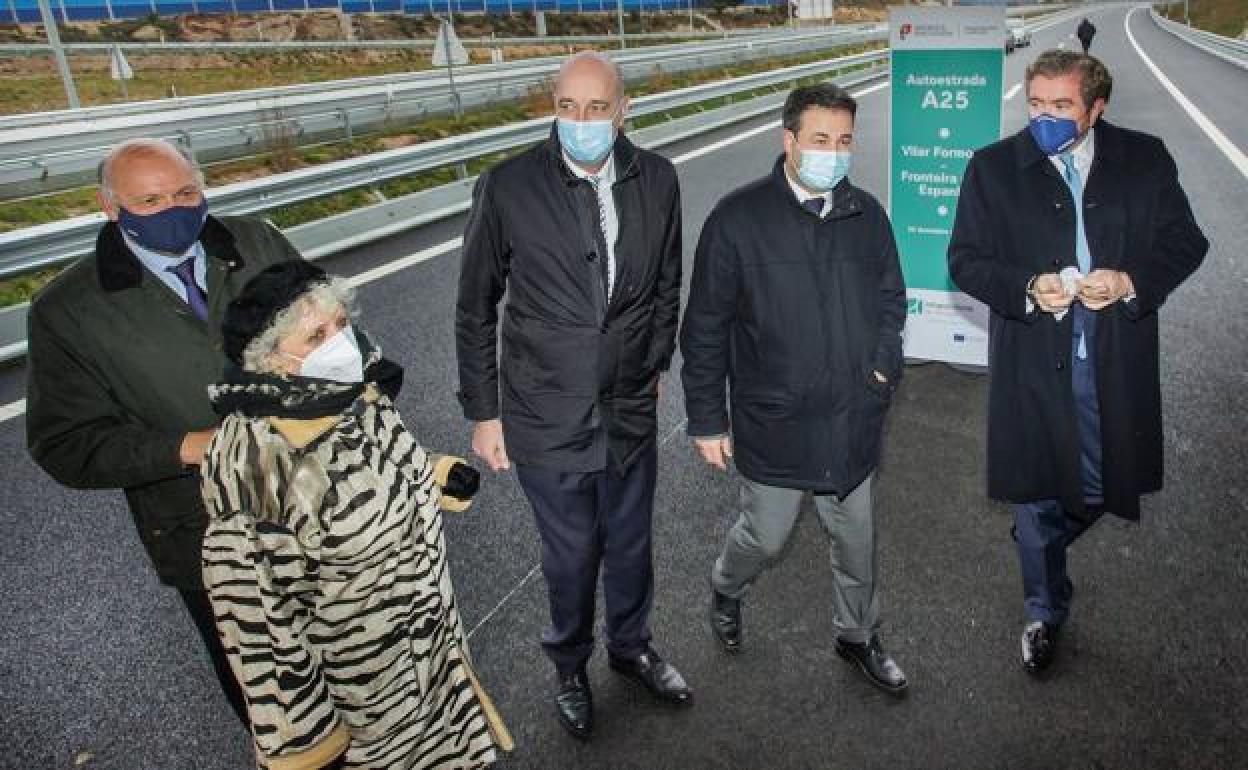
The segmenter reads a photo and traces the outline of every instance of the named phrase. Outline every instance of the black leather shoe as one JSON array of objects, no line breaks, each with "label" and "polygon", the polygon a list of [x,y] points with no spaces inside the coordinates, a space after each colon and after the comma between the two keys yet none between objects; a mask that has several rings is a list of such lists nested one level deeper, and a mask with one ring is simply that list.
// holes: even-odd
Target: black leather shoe
[{"label": "black leather shoe", "polygon": [[710,617],[711,628],[715,637],[723,649],[729,653],[737,653],[741,651],[742,643],[741,620],[741,601],[722,594],[716,590],[712,589],[713,596]]},{"label": "black leather shoe", "polygon": [[641,684],[658,699],[676,705],[691,705],[693,694],[680,673],[672,666],[662,659],[653,649],[648,648],[645,652],[632,659],[626,659],[609,656],[609,665],[611,669]]},{"label": "black leather shoe", "polygon": [[1021,637],[1022,663],[1025,670],[1030,674],[1038,675],[1048,668],[1056,655],[1058,636],[1058,628],[1040,621],[1031,621],[1025,628]]},{"label": "black leather shoe", "polygon": [[837,639],[835,649],[842,658],[851,663],[873,684],[883,690],[892,694],[901,694],[907,689],[908,683],[903,672],[891,657],[882,648],[878,635],[873,635],[867,643],[852,643]]},{"label": "black leather shoe", "polygon": [[559,690],[554,699],[559,721],[572,735],[581,740],[586,740],[590,737],[593,727],[593,711],[592,694],[586,672],[582,669],[571,675],[559,675]]}]

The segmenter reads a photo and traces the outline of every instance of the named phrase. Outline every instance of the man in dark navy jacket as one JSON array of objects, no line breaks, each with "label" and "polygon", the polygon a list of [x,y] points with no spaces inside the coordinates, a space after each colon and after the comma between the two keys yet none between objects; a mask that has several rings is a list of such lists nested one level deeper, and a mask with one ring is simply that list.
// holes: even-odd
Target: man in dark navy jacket
[{"label": "man in dark navy jacket", "polygon": [[[474,422],[473,449],[496,471],[515,465],[518,479],[533,508],[542,543],[541,561],[549,592],[551,623],[542,642],[558,673],[557,716],[577,738],[589,738],[593,724],[592,696],[585,666],[594,648],[595,590],[602,569],[610,668],[642,683],[656,698],[679,705],[689,704],[693,694],[677,670],[650,647],[649,616],[653,599],[651,520],[656,479],[656,411],[659,377],[669,366],[675,343],[681,279],[681,211],[676,171],[668,159],[638,148],[619,132],[628,104],[617,68],[601,54],[586,52],[566,60],[555,86],[556,119],[550,138],[482,175],[474,191],[473,208],[465,231],[456,323],[461,402],[466,417]],[[507,294],[499,336],[498,305]]]},{"label": "man in dark navy jacket", "polygon": [[784,152],[770,174],[729,194],[714,208],[701,233],[681,339],[689,432],[707,463],[724,470],[730,457],[743,477],[741,513],[712,572],[712,630],[727,652],[741,647],[741,598],[749,585],[779,553],[793,528],[804,492],[811,491],[821,520],[831,538],[837,651],[879,687],[898,694],[908,686],[903,672],[883,649],[878,634],[871,491],[884,417],[901,374],[905,292],[890,222],[877,200],[848,181],[856,103],[840,86],[822,84],[794,89],[783,108]]},{"label": "man in dark navy jacket", "polygon": [[1104,511],[1138,520],[1141,496],[1163,487],[1163,446],[1159,379],[1158,310],[1170,293],[1199,266],[1208,247],[1180,185],[1174,161],[1158,138],[1114,126],[1102,119],[1112,88],[1111,76],[1099,60],[1075,51],[1050,50],[1040,55],[1026,73],[1029,127],[975,153],[966,171],[948,254],[950,272],[959,287],[991,308],[987,482],[990,497],[1014,504],[1014,530],[1023,581],[1027,622],[1021,640],[1022,664],[1033,675],[1047,669],[1055,654],[1059,631],[1068,616],[1073,587],[1067,575],[1066,550]]}]

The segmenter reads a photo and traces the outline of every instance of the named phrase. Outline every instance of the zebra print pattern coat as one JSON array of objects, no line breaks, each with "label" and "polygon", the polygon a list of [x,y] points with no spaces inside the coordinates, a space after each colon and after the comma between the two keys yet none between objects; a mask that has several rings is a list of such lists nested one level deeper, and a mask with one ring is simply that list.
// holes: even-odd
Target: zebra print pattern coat
[{"label": "zebra print pattern coat", "polygon": [[448,569],[439,498],[429,458],[404,427],[390,400],[370,386],[343,414],[317,419],[250,418],[239,412],[226,416],[210,447],[203,471],[203,490],[210,521],[205,540],[203,574],[232,667],[248,700],[256,746],[269,766],[319,766],[319,762],[299,762],[348,737],[344,766],[382,770],[483,767],[496,759],[496,746],[473,683],[471,663]]}]

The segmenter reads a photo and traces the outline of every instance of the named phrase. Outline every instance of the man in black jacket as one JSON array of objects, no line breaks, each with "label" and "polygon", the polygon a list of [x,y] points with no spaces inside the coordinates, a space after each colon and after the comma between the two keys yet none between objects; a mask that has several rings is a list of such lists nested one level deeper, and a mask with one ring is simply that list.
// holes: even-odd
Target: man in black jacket
[{"label": "man in black jacket", "polygon": [[1093,39],[1096,33],[1096,28],[1087,18],[1083,18],[1077,28],[1076,35],[1080,42],[1084,53],[1088,52]]},{"label": "man in black jacket", "polygon": [[[558,673],[557,714],[565,727],[582,740],[592,733],[592,696],[584,667],[593,650],[595,591],[601,565],[606,606],[607,644],[611,668],[641,682],[660,699],[679,704],[691,703],[691,692],[678,672],[651,648],[648,620],[652,602],[651,519],[656,473],[656,409],[660,374],[668,368],[674,347],[681,277],[681,219],[677,177],[670,161],[638,148],[619,132],[628,104],[617,68],[601,54],[582,53],[567,60],[554,86],[556,118],[548,140],[480,176],[465,234],[456,323],[461,400],[466,418],[474,422],[473,449],[494,471],[516,466],[518,479],[533,508],[542,542],[542,569],[548,585],[552,621],[542,642]],[[500,355],[496,357],[498,306],[506,291]]]},{"label": "man in black jacket", "polygon": [[99,202],[110,221],[101,228],[94,253],[64,270],[32,303],[29,321],[28,446],[34,460],[59,483],[81,489],[123,489],[143,543],[161,581],[176,587],[209,651],[220,683],[239,719],[246,723],[246,704],[230,670],[201,578],[202,543],[207,520],[200,493],[199,467],[218,420],[208,399],[207,386],[219,380],[224,366],[220,325],[226,306],[252,276],[270,264],[300,256],[277,230],[259,219],[208,216],[202,177],[192,160],[164,140],[135,140],[115,147],[101,164]]},{"label": "man in black jacket", "polygon": [[1158,311],[1165,299],[1201,262],[1208,247],[1180,185],[1174,161],[1159,139],[1112,125],[1103,119],[1113,82],[1102,62],[1078,52],[1049,50],[1040,55],[1025,73],[1030,121],[1026,129],[976,152],[966,169],[948,253],[950,273],[959,287],[991,308],[987,483],[990,497],[1012,504],[1027,620],[1021,639],[1022,664],[1033,675],[1047,669],[1054,657],[1060,630],[1069,613],[1073,587],[1067,575],[1067,549],[1104,511],[1138,520],[1141,495],[1163,487],[1163,441],[1159,378]]},{"label": "man in black jacket", "polygon": [[831,539],[837,652],[883,690],[901,694],[907,685],[903,672],[883,649],[878,634],[871,494],[884,417],[901,374],[905,292],[890,222],[877,200],[848,181],[856,103],[843,89],[828,83],[794,89],[783,108],[784,152],[769,175],[729,194],[714,208],[701,233],[681,336],[688,429],[705,461],[722,470],[731,457],[742,476],[741,512],[712,571],[712,630],[727,652],[741,647],[741,596],[782,548],[792,530],[805,491],[812,491],[819,516]]}]

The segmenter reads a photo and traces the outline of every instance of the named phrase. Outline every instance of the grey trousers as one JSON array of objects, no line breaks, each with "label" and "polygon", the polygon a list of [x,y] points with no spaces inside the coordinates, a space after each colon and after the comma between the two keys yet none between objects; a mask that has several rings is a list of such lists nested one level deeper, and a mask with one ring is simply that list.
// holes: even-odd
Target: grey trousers
[{"label": "grey trousers", "polygon": [[[842,499],[832,495],[813,495],[820,520],[831,541],[830,560],[833,573],[833,599],[834,621],[838,637],[849,643],[861,643],[869,640],[879,625],[875,585],[875,550],[873,532],[871,492],[872,476]],[[741,515],[729,532],[724,548],[712,571],[712,584],[716,591],[733,598],[740,598],[749,586],[781,553],[794,527],[804,494],[802,490],[769,486],[747,480],[741,484]]]}]

